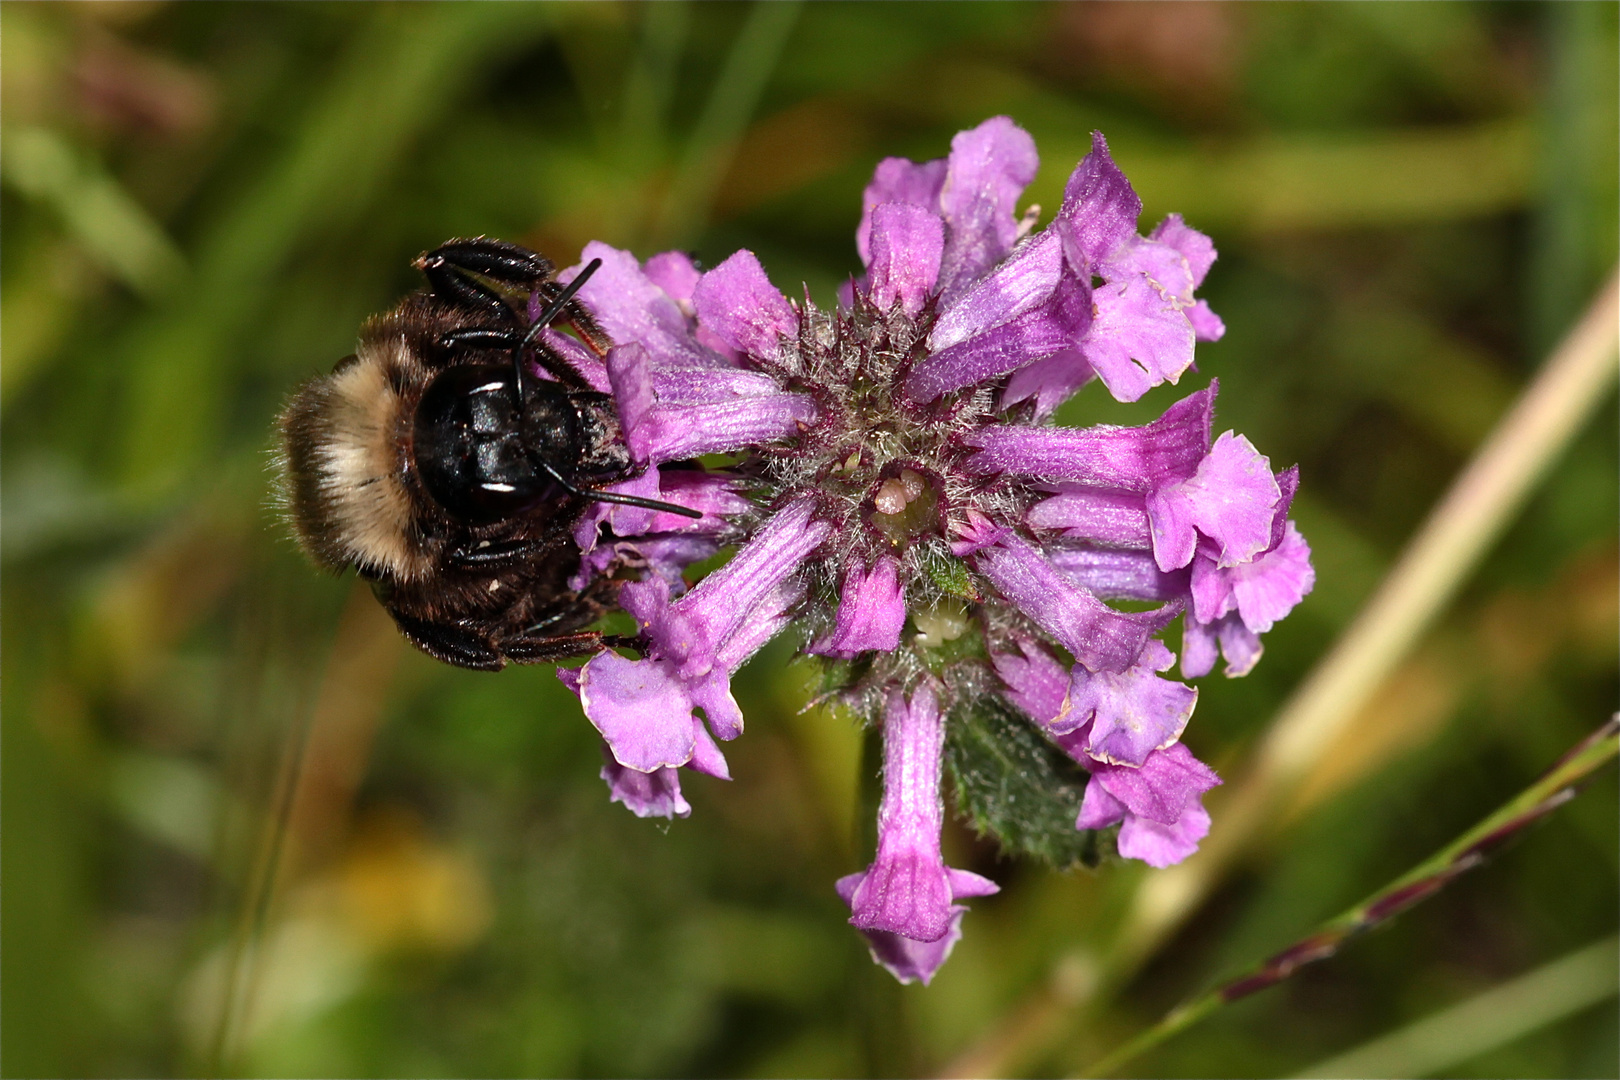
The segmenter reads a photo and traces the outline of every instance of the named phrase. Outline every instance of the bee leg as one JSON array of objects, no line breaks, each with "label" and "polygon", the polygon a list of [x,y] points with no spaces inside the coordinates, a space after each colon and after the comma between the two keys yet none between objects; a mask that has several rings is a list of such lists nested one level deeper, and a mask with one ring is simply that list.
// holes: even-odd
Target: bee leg
[{"label": "bee leg", "polygon": [[475,280],[464,270],[446,261],[434,252],[418,259],[416,264],[427,278],[435,296],[465,311],[492,315],[509,324],[516,323],[515,313],[498,293]]},{"label": "bee leg", "polygon": [[[465,310],[493,314],[509,324],[517,322],[514,311],[499,294],[474,278],[474,274],[540,294],[550,305],[560,303],[552,314],[531,327],[528,335],[511,343],[514,350],[521,344],[530,344],[538,329],[560,316],[597,356],[604,356],[613,343],[586,310],[572,296],[601,262],[596,259],[568,286],[549,280],[555,268],[543,256],[504,242],[483,239],[451,242],[421,256],[413,263],[429,280],[433,293]],[[536,358],[549,371],[570,385],[585,386],[584,380],[545,347],[536,344]]]},{"label": "bee leg", "polygon": [[[514,363],[521,363],[516,358],[522,355],[520,351],[525,345],[525,338],[512,330],[473,327],[450,331],[438,337],[438,345],[446,351],[455,352],[463,349],[501,351],[511,351],[514,355]],[[543,343],[535,342],[532,346],[532,358],[566,386],[587,390],[591,389],[590,384]],[[519,366],[519,379],[523,377]]]},{"label": "bee leg", "polygon": [[447,350],[468,349],[487,349],[493,351],[508,351],[520,345],[523,338],[513,330],[472,327],[447,332],[439,337],[438,344]]},{"label": "bee leg", "polygon": [[497,671],[505,666],[506,660],[485,635],[479,635],[454,624],[432,623],[405,615],[390,606],[390,612],[401,632],[413,645],[434,658],[450,665],[481,671]]},{"label": "bee leg", "polygon": [[445,556],[447,563],[463,568],[487,571],[521,563],[545,555],[554,545],[549,541],[523,540],[484,542],[451,550]]},{"label": "bee leg", "polygon": [[467,240],[452,240],[419,258],[416,265],[423,270],[431,263],[442,263],[476,273],[507,284],[533,289],[550,277],[555,268],[544,256],[511,243],[483,238]]},{"label": "bee leg", "polygon": [[502,653],[511,661],[517,663],[542,663],[595,654],[603,649],[602,634],[588,631],[558,636],[524,635],[502,640],[500,644]]},{"label": "bee leg", "polygon": [[531,323],[525,336],[525,342],[534,341],[542,330],[560,318],[573,327],[583,343],[599,357],[605,357],[612,342],[574,297],[602,266],[602,259],[596,257],[581,268],[566,286],[554,281],[538,284],[535,295],[546,298],[546,305]]}]

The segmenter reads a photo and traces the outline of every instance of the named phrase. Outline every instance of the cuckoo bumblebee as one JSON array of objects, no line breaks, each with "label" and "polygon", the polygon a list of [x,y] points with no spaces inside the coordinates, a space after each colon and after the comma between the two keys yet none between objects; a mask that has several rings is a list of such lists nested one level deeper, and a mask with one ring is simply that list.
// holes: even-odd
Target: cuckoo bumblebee
[{"label": "cuckoo bumblebee", "polygon": [[[589,627],[612,605],[615,582],[602,575],[578,592],[569,587],[580,562],[570,532],[592,501],[628,503],[698,517],[694,510],[598,490],[635,475],[611,397],[595,391],[538,333],[551,322],[564,322],[599,356],[612,344],[574,295],[600,264],[593,260],[567,287],[557,283],[548,259],[513,244],[480,238],[450,241],[414,261],[429,285],[362,326],[356,352],[298,388],[279,417],[283,487],[296,535],[315,562],[335,571],[353,567],[368,580],[408,641],[442,662],[479,670],[498,670],[508,662],[545,662],[594,652],[608,643]],[[527,302],[537,296],[544,309],[531,322]]]}]

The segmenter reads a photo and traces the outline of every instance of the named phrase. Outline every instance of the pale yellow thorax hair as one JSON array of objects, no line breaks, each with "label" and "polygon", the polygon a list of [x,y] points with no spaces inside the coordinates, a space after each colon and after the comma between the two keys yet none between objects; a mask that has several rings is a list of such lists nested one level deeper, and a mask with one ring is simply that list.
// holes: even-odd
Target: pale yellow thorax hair
[{"label": "pale yellow thorax hair", "polygon": [[[322,512],[332,531],[324,539],[339,550],[343,559],[384,571],[399,580],[410,580],[428,571],[431,561],[415,529],[413,505],[401,475],[404,466],[402,445],[410,419],[395,385],[420,386],[423,376],[402,341],[368,342],[355,362],[328,377],[317,425],[321,430],[313,460]],[[390,378],[391,372],[401,372],[403,379]]]}]

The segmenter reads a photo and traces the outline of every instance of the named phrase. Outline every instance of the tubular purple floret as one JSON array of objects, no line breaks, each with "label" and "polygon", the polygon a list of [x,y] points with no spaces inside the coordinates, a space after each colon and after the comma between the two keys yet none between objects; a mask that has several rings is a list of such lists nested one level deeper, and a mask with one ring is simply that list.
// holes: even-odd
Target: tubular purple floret
[{"label": "tubular purple floret", "polygon": [[852,909],[850,922],[868,936],[874,958],[906,983],[915,977],[927,983],[960,935],[960,922],[966,908],[955,901],[995,893],[1000,887],[981,876],[945,866],[940,845],[944,808],[940,787],[944,746],[944,718],[936,685],[926,678],[912,692],[909,700],[898,686],[888,692],[883,715],[884,791],[880,806],[878,847],[873,863],[864,871],[839,880],[836,888]]}]

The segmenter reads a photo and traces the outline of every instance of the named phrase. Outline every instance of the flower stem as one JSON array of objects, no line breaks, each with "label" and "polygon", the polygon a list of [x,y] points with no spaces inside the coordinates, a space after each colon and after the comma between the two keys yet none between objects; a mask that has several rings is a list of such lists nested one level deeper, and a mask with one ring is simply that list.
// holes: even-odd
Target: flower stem
[{"label": "flower stem", "polygon": [[1093,1065],[1082,1075],[1103,1076],[1114,1074],[1119,1066],[1189,1027],[1225,1005],[1283,981],[1301,967],[1334,956],[1347,940],[1388,920],[1439,891],[1454,878],[1478,866],[1500,845],[1574,797],[1582,780],[1620,754],[1620,717],[1619,713],[1564,756],[1537,781],[1418,866],[1281,951],[1257,963],[1235,977],[1171,1011],[1161,1021]]}]

